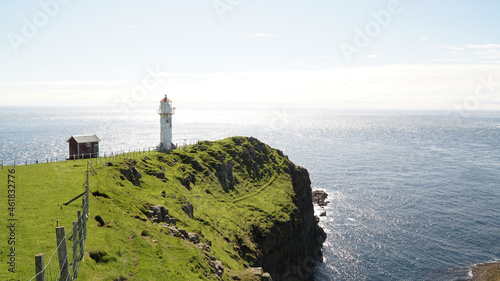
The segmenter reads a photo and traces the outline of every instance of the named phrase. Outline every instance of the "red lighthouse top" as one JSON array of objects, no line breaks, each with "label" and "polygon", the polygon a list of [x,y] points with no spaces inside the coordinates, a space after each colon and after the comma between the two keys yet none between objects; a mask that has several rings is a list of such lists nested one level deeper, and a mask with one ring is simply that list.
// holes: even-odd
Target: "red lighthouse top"
[{"label": "red lighthouse top", "polygon": [[171,100],[167,98],[167,95],[165,95],[165,97],[159,102],[173,102]]}]

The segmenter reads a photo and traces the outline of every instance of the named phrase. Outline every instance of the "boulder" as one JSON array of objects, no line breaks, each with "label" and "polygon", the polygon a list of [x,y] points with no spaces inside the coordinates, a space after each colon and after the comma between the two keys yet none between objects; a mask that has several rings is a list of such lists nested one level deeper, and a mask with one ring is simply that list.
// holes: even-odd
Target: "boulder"
[{"label": "boulder", "polygon": [[266,272],[267,273],[262,274],[261,280],[264,281],[272,281],[271,275],[270,274]]},{"label": "boulder", "polygon": [[167,223],[175,226],[177,221],[177,219],[173,217],[168,217],[165,222]]},{"label": "boulder", "polygon": [[322,207],[327,206],[328,202],[329,203],[331,202],[327,201],[326,200],[328,196],[328,194],[324,191],[320,190],[316,190],[312,192],[312,202]]},{"label": "boulder", "polygon": [[168,227],[169,229],[172,233],[171,235],[175,237],[180,237],[181,235],[179,231],[176,227]]},{"label": "boulder", "polygon": [[189,239],[189,236],[187,231],[183,229],[179,229],[178,231],[179,231],[183,238],[188,239]]},{"label": "boulder", "polygon": [[249,271],[254,275],[260,277],[264,274],[263,268],[261,267],[252,267],[247,269]]},{"label": "boulder", "polygon": [[211,249],[208,245],[201,243],[197,245],[198,247],[205,251],[210,252],[211,252]]},{"label": "boulder", "polygon": [[190,183],[191,185],[191,182],[190,177],[185,177],[187,178],[183,178],[181,181],[181,184],[189,190],[191,190]]},{"label": "boulder", "polygon": [[211,266],[213,271],[217,276],[219,279],[219,280],[221,279],[224,272],[224,267],[222,262],[218,260],[214,260],[216,261],[210,261],[209,263]]},{"label": "boulder", "polygon": [[184,212],[191,218],[193,218],[194,207],[193,206],[191,203],[189,203],[185,204],[185,205],[181,207]]},{"label": "boulder", "polygon": [[160,223],[161,222],[166,222],[168,217],[168,210],[163,207],[165,206],[161,205],[152,205],[154,206],[150,206],[150,210],[149,211],[146,215],[154,222]]},{"label": "boulder", "polygon": [[142,176],[141,172],[135,167],[127,167],[121,170],[122,175],[134,185],[136,186],[140,186],[140,179]]},{"label": "boulder", "polygon": [[198,234],[194,233],[188,233],[188,239],[194,244],[199,244],[200,241],[199,240]]}]

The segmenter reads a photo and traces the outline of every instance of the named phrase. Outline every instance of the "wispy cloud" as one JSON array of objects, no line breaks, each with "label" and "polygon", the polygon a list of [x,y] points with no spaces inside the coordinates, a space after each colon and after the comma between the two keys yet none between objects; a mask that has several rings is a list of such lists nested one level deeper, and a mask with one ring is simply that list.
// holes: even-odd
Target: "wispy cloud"
[{"label": "wispy cloud", "polygon": [[244,36],[247,38],[259,38],[257,37],[265,38],[282,37],[283,35],[284,34],[279,34],[275,35],[264,33],[255,33],[257,34],[252,34]]},{"label": "wispy cloud", "polygon": [[433,47],[437,48],[442,48],[450,50],[463,50],[463,48],[461,47],[455,46],[443,45],[440,45],[436,46]]},{"label": "wispy cloud", "polygon": [[[500,74],[500,64],[482,64],[462,63],[457,59],[454,64],[444,64],[444,58],[442,65],[392,65],[372,67],[353,67],[296,71],[279,71],[193,74],[166,72],[159,73],[158,76],[167,79],[168,83],[161,89],[148,95],[147,101],[155,102],[164,91],[168,91],[176,102],[190,102],[194,100],[207,103],[220,102],[236,103],[258,102],[299,104],[305,106],[316,106],[336,108],[423,109],[450,109],[454,103],[463,101],[463,97],[474,93],[481,77],[487,77],[492,74]],[[78,99],[110,104],[121,95],[130,93],[137,81],[33,81],[31,82],[0,82],[0,104],[21,102],[27,100],[34,102],[43,102],[49,99],[56,101],[74,102]],[[494,109],[499,109],[500,96],[493,96],[483,104]]]},{"label": "wispy cloud", "polygon": [[422,41],[426,41],[427,39],[427,37],[421,37],[420,40]]},{"label": "wispy cloud", "polygon": [[480,45],[476,44],[470,44],[465,46],[467,47],[465,48],[474,49],[500,49],[500,44],[484,44]]},{"label": "wispy cloud", "polygon": [[141,27],[138,25],[128,25],[123,27],[126,29],[137,29]]}]

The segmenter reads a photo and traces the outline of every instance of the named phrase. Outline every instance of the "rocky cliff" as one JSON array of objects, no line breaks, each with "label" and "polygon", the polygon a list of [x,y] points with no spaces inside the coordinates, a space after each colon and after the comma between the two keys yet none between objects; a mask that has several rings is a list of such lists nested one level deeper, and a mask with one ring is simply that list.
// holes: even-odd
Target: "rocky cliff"
[{"label": "rocky cliff", "polygon": [[[95,170],[90,177],[90,198],[85,257],[78,274],[80,280],[225,280],[312,280],[314,263],[321,260],[321,247],[325,237],[314,216],[309,175],[306,169],[295,165],[279,150],[274,149],[254,138],[233,137],[213,142],[205,141],[168,152],[138,152],[93,160]],[[77,200],[67,206],[61,204],[81,193],[87,165],[86,159],[40,165],[19,166],[16,170],[16,180],[28,183],[19,195],[19,202],[32,202],[32,207],[45,212],[43,216],[32,216],[33,209],[18,208],[19,216],[23,218],[23,225],[32,225],[40,235],[31,235],[35,230],[20,228],[17,234],[27,247],[22,247],[16,257],[19,262],[19,279],[30,279],[33,274],[33,255],[40,253],[51,254],[54,250],[53,225],[71,227],[81,203]],[[36,180],[50,176],[57,183],[51,184],[46,180]]]},{"label": "rocky cliff", "polygon": [[253,233],[257,243],[262,250],[262,255],[259,261],[264,269],[270,273],[274,280],[314,280],[313,275],[313,270],[315,263],[322,260],[321,246],[327,237],[323,230],[318,224],[318,219],[314,215],[311,192],[310,180],[308,171],[302,167],[298,167],[290,163],[289,167],[285,172],[290,173],[295,194],[293,201],[297,208],[288,221],[274,225],[272,228],[263,230],[259,229],[255,229]]}]

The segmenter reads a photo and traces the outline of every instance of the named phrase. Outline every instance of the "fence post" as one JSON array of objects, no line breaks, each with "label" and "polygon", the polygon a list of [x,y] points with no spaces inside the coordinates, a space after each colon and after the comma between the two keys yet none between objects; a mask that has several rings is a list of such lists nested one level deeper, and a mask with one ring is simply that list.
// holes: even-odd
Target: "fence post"
[{"label": "fence post", "polygon": [[73,253],[73,265],[72,263],[73,269],[73,275],[72,273],[73,279],[76,279],[77,278],[78,268],[78,243],[79,242],[78,235],[78,220],[73,222],[73,229],[72,227],[73,235],[73,243],[72,247]]},{"label": "fence post", "polygon": [[60,226],[62,227],[56,227],[56,234],[58,249],[57,247],[58,253],[59,264],[60,270],[60,280],[68,280],[69,278],[69,264],[68,256],[65,233],[65,229],[64,226]]},{"label": "fence post", "polygon": [[83,261],[84,257],[84,241],[85,239],[84,234],[84,230],[86,223],[85,214],[86,214],[85,210],[86,206],[86,195],[83,195],[82,198],[82,210],[80,214],[79,215],[80,219],[79,226],[79,231],[80,251],[80,257]]},{"label": "fence post", "polygon": [[35,263],[36,277],[36,281],[45,281],[45,273],[44,266],[45,268],[44,259],[44,254],[42,253],[38,253],[40,254],[35,255]]},{"label": "fence post", "polygon": [[77,222],[78,226],[78,231],[77,236],[78,234],[79,248],[79,254],[77,259],[79,260],[83,259],[84,254],[83,243],[82,226],[83,218],[81,214],[82,214],[82,211],[77,211],[78,218]]}]

